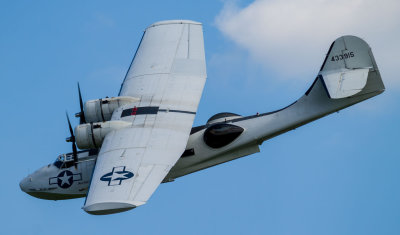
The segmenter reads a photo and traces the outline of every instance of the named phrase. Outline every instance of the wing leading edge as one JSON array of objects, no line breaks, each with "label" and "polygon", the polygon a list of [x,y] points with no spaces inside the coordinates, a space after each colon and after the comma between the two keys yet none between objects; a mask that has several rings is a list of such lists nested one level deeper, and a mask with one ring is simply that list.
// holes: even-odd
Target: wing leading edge
[{"label": "wing leading edge", "polygon": [[120,120],[132,123],[130,127],[110,132],[106,136],[98,156],[91,183],[83,210],[92,214],[107,214],[125,211],[136,207],[145,204],[182,154],[187,143],[206,78],[206,71],[202,27],[200,23],[189,21],[164,21],[153,24],[147,28],[123,84],[120,95],[136,97],[140,100],[120,108],[114,112],[112,120]]}]

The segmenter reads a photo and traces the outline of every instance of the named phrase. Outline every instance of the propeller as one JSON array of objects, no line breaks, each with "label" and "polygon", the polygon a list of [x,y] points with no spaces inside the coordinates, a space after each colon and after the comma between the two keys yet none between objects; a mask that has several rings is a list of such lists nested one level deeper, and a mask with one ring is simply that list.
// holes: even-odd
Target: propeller
[{"label": "propeller", "polygon": [[80,108],[80,112],[75,114],[75,117],[79,117],[80,119],[80,124],[82,124],[86,123],[84,112],[83,105],[82,97],[79,83],[78,81],[78,88],[79,98]]},{"label": "propeller", "polygon": [[69,129],[71,136],[67,138],[66,139],[67,142],[72,142],[73,159],[75,167],[76,169],[78,160],[77,151],[76,142],[72,127],[70,121],[68,113],[66,111],[66,115],[68,123]]}]

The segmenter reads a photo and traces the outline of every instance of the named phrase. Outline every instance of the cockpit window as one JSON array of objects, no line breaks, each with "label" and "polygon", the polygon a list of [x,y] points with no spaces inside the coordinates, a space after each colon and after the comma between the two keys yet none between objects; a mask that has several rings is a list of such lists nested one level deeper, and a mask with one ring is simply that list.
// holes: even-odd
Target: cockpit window
[{"label": "cockpit window", "polygon": [[60,169],[61,168],[68,168],[74,165],[73,158],[73,156],[71,155],[62,154],[60,155],[59,155],[54,163],[53,162],[54,166],[55,166]]},{"label": "cockpit window", "polygon": [[54,163],[53,162],[54,166],[58,167],[56,168],[61,168],[61,167],[63,163],[63,162],[59,160],[59,159],[58,157]]}]

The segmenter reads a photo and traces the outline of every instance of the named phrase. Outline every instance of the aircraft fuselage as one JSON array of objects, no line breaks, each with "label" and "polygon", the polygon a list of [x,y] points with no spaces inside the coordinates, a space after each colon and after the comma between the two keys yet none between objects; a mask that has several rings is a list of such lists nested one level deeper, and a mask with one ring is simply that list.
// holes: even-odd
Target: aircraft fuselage
[{"label": "aircraft fuselage", "polygon": [[[373,80],[369,81],[361,93],[346,99],[330,99],[321,79],[317,78],[309,90],[297,101],[283,109],[277,111],[244,117],[230,113],[220,113],[209,119],[206,125],[192,128],[185,151],[166,177],[163,182],[171,182],[176,178],[254,153],[259,152],[259,146],[264,141],[291,130],[324,116],[372,97],[384,91],[383,85],[377,90],[377,82]],[[23,179],[20,184],[21,189],[31,195],[42,199],[57,200],[85,197],[88,190],[97,155],[97,150],[86,150],[78,153],[78,165],[74,166],[71,154],[61,155],[56,162],[43,167]]]}]

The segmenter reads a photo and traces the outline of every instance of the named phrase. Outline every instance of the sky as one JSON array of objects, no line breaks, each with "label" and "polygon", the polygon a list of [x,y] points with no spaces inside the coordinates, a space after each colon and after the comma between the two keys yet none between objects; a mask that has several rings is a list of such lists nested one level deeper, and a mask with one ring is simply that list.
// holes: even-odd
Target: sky
[{"label": "sky", "polygon": [[[0,196],[0,230],[2,234],[237,234],[400,234],[400,79],[397,75],[400,31],[400,2],[393,0],[330,0],[303,0],[213,1],[38,1],[0,1],[0,90],[4,101],[1,122],[2,192]],[[202,125],[214,114],[227,111],[245,115],[271,111],[284,107],[302,96],[316,76],[331,42],[341,35],[351,34],[362,37],[372,48],[386,88],[383,94],[264,142],[259,153],[180,178],[174,182],[161,185],[145,205],[125,213],[103,216],[90,215],[81,210],[85,198],[62,201],[47,201],[31,197],[20,190],[19,181],[34,170],[53,161],[61,153],[71,152],[70,146],[64,139],[69,136],[65,113],[66,109],[72,116],[79,108],[76,82],[80,82],[84,100],[88,100],[117,95],[121,83],[145,28],[154,22],[169,19],[188,19],[203,22],[208,77],[194,125]],[[79,120],[73,119],[73,125],[77,125]]]}]

